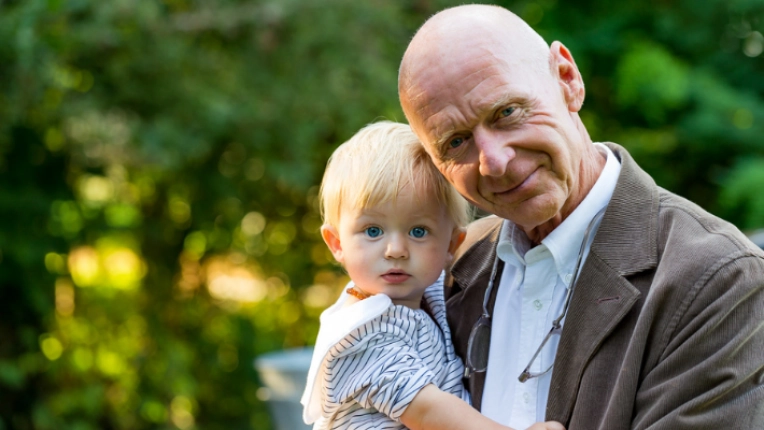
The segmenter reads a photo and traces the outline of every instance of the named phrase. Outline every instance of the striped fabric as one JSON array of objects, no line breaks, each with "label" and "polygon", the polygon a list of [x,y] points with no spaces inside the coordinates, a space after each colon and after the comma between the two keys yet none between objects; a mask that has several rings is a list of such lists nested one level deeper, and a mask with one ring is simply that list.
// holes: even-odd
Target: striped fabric
[{"label": "striped fabric", "polygon": [[449,392],[469,402],[469,396],[462,383],[463,364],[454,352],[446,320],[442,278],[425,292],[425,301],[432,314],[432,319],[424,309],[415,310],[399,305],[390,305],[382,314],[351,331],[338,343],[328,350],[320,377],[322,394],[322,415],[314,425],[314,429],[406,429],[398,420],[417,393],[426,385],[432,383],[444,391]]}]

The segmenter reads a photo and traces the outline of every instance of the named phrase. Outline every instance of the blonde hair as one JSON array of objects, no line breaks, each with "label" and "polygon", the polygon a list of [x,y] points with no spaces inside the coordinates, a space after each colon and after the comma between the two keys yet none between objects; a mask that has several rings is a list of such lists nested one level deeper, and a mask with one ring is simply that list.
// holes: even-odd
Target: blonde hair
[{"label": "blonde hair", "polygon": [[419,140],[408,125],[386,121],[366,125],[349,140],[338,147],[329,159],[323,178],[320,191],[321,212],[324,223],[338,228],[343,205],[352,208],[367,208],[390,201],[394,201],[403,186],[411,184],[418,193],[430,193],[436,196],[439,203],[445,206],[449,218],[459,227],[464,227],[471,219],[471,208],[467,202],[446,180],[432,163]]}]

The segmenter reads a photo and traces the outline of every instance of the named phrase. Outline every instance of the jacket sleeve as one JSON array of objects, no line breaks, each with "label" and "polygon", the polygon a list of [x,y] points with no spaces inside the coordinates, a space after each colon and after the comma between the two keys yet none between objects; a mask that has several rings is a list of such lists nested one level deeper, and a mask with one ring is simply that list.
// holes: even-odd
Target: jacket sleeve
[{"label": "jacket sleeve", "polygon": [[636,397],[632,428],[638,430],[764,429],[764,260],[759,256],[741,251],[738,255],[732,255],[707,270],[677,308],[669,325],[663,329],[661,344],[665,346],[656,363],[647,363],[647,369]]}]

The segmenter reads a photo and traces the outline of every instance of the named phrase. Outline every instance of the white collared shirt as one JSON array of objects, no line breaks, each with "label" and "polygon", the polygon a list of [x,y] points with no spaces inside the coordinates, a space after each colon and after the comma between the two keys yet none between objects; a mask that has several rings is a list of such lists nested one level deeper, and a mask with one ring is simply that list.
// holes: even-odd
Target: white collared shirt
[{"label": "white collared shirt", "polygon": [[[596,142],[598,149],[607,151],[607,162],[594,186],[578,207],[537,246],[531,248],[530,241],[522,230],[509,221],[505,221],[497,248],[498,256],[505,262],[492,315],[492,330],[487,373],[480,412],[499,423],[518,429],[525,429],[535,422],[544,421],[553,370],[540,377],[528,379],[524,384],[517,381],[520,375],[562,311],[564,299],[570,284],[585,231],[596,214],[608,204],[615,188],[621,167],[620,163],[610,149]],[[559,342],[559,336],[553,336],[534,362],[530,372],[543,372],[553,363]],[[588,255],[591,242],[599,225],[594,225],[590,238],[584,249],[583,260]]]}]

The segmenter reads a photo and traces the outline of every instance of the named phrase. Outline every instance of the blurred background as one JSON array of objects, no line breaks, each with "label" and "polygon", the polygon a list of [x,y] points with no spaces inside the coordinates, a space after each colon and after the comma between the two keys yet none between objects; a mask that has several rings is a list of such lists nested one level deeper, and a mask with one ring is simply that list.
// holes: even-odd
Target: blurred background
[{"label": "blurred background", "polygon": [[[429,0],[0,0],[0,349],[0,429],[273,429],[265,404],[268,397],[251,363],[262,353],[313,344],[320,311],[334,300],[346,278],[320,240],[316,195],[325,162],[333,149],[365,124],[382,119],[405,121],[397,100],[397,67],[408,40],[430,14],[461,1]],[[750,233],[764,224],[764,0],[522,0],[497,2],[522,16],[549,41],[561,40],[572,50],[588,88],[582,116],[594,139],[622,143],[661,186],[685,196]]]}]

